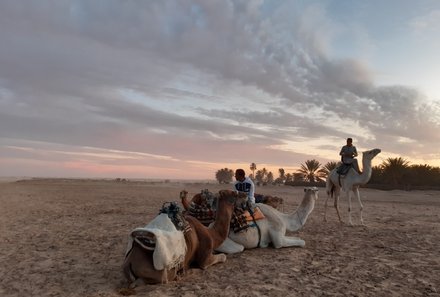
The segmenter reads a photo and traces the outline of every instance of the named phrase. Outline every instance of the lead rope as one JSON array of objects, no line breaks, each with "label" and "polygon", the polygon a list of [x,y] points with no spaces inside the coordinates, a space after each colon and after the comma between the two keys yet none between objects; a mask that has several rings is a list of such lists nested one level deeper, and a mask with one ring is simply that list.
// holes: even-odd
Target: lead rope
[{"label": "lead rope", "polygon": [[252,218],[254,223],[256,226],[258,233],[258,246],[256,247],[260,248],[261,236],[261,232],[260,228],[256,222],[254,214],[254,212],[252,211],[250,203],[246,205],[248,206],[247,207],[250,214]]}]

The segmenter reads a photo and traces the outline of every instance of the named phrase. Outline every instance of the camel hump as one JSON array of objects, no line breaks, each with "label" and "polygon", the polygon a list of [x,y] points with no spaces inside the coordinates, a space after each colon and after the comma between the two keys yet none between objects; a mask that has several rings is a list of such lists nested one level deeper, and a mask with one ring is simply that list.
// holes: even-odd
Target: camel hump
[{"label": "camel hump", "polygon": [[177,204],[177,202],[165,202],[159,212],[159,214],[166,214],[172,222],[178,231],[179,230],[184,230],[188,228],[188,224],[185,219],[183,215],[182,211]]},{"label": "camel hump", "polygon": [[133,248],[133,242],[137,243],[142,249],[152,253],[154,268],[157,270],[168,269],[176,267],[183,262],[187,248],[184,233],[175,228],[172,222],[169,222],[172,226],[174,230],[171,230],[167,227],[162,229],[158,226],[151,228],[147,226],[143,228],[137,228],[131,232],[131,236],[132,240],[129,241],[126,254]]}]

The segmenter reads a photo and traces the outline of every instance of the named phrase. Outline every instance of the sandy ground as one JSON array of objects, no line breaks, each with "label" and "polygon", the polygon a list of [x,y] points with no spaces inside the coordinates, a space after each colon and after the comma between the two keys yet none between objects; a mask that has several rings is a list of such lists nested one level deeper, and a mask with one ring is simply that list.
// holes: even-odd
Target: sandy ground
[{"label": "sandy ground", "polygon": [[[306,240],[305,248],[261,249],[247,250],[241,254],[229,255],[226,262],[204,270],[192,269],[177,281],[163,285],[149,285],[136,288],[136,296],[374,296],[440,296],[440,191],[384,191],[361,189],[364,206],[364,217],[368,227],[358,226],[353,227],[339,224],[333,207],[328,210],[329,222],[323,223],[325,189],[320,189],[319,200],[305,227],[294,235]],[[155,217],[164,202],[177,201],[180,190],[187,189],[191,196],[206,188],[215,191],[228,187],[215,184],[124,182],[97,180],[81,180],[45,179],[44,180],[4,181],[0,183],[0,296],[121,296],[119,290],[123,284],[121,268],[129,232],[136,227],[143,226]],[[279,186],[256,188],[259,193],[276,195],[285,198],[285,213],[295,210],[303,196],[302,188]],[[347,221],[347,202],[341,199],[341,212]],[[357,211],[353,221],[358,222]]]}]

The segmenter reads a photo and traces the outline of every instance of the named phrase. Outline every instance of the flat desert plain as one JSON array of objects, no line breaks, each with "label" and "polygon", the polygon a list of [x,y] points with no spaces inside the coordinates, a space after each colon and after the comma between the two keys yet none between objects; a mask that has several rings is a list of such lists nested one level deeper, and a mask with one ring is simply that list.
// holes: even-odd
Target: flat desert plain
[{"label": "flat desert plain", "polygon": [[[175,281],[167,284],[139,286],[131,293],[137,296],[383,296],[440,296],[440,191],[384,191],[362,188],[361,195],[364,205],[365,226],[351,226],[339,223],[331,201],[328,211],[328,222],[323,222],[325,190],[321,188],[316,206],[302,229],[290,234],[305,239],[305,248],[259,249],[247,250],[239,254],[228,255],[226,263],[213,266],[206,270],[192,269]],[[136,227],[144,226],[155,217],[164,202],[179,201],[179,191],[186,189],[191,197],[203,189],[214,191],[232,186],[212,183],[198,183],[57,179],[31,179],[18,181],[2,181],[0,187],[0,296],[120,296],[124,285],[121,268],[129,232]],[[257,193],[276,195],[285,199],[284,212],[294,212],[303,197],[303,188],[284,186],[257,187]],[[347,221],[347,201],[343,197],[340,203],[343,219]],[[354,222],[358,222],[358,205],[354,203]]]}]

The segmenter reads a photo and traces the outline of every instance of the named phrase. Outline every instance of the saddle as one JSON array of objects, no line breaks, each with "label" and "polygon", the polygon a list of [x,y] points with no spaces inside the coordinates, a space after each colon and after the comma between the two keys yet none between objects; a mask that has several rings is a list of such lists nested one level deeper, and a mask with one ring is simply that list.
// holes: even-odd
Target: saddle
[{"label": "saddle", "polygon": [[158,270],[173,268],[180,270],[185,257],[189,233],[191,227],[184,217],[176,202],[168,202],[164,203],[157,216],[146,226],[142,228],[136,228],[131,232],[126,252],[126,258],[132,248],[135,241],[141,248],[152,253],[154,267]]},{"label": "saddle", "polygon": [[252,211],[246,210],[242,208],[236,207],[234,210],[233,216],[232,216],[230,224],[230,229],[235,233],[237,233],[245,230],[249,228],[250,227],[255,226],[255,221],[265,218],[264,214],[263,214],[259,208],[260,207],[255,207]]},{"label": "saddle", "polygon": [[354,166],[351,164],[341,163],[341,165],[337,167],[336,172],[340,175],[346,175],[350,169],[351,168]]},{"label": "saddle", "polygon": [[192,201],[187,211],[187,214],[192,216],[198,219],[203,225],[207,226],[215,219],[216,201],[214,194],[205,189],[201,191],[200,196],[201,200],[197,202]]},{"label": "saddle", "polygon": [[[174,226],[176,231],[182,231],[185,236],[187,232],[191,230],[191,228],[189,224],[184,217],[179,207],[176,202],[165,202],[159,212],[159,216],[162,214],[166,214],[171,221]],[[156,247],[157,238],[157,234],[156,234],[150,230],[140,228],[136,228],[131,234],[134,240],[144,249],[153,251]],[[162,231],[172,231],[174,230],[171,226]],[[164,228],[164,226],[156,226],[153,224],[153,228],[155,229],[159,227],[159,229]]]},{"label": "saddle", "polygon": [[161,213],[167,214],[175,226],[177,230],[182,231],[185,233],[190,230],[190,226],[189,224],[184,217],[182,212],[180,208],[177,204],[176,202],[165,202],[159,212],[159,214],[163,214]]}]

